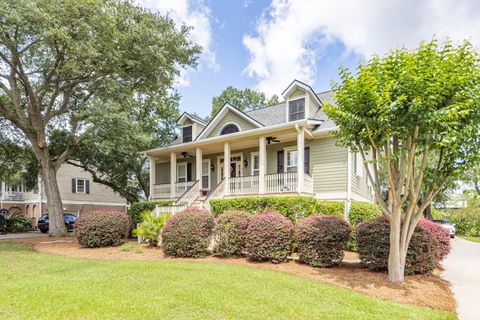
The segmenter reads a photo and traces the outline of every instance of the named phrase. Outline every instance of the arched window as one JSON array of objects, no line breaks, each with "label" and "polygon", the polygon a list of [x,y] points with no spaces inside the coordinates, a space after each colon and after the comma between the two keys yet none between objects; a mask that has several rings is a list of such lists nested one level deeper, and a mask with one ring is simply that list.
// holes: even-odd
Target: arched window
[{"label": "arched window", "polygon": [[240,131],[239,127],[235,124],[231,123],[226,125],[221,129],[220,134],[221,135],[229,134],[238,132]]}]

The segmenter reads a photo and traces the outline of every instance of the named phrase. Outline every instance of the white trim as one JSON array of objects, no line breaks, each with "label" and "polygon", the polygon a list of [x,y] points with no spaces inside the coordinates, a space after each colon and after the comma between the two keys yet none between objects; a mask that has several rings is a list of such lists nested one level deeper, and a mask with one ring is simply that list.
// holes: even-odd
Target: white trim
[{"label": "white trim", "polygon": [[[220,160],[223,159],[224,159],[224,155],[221,155],[217,156],[217,168],[218,166],[217,175],[217,179],[218,183],[222,180],[221,173],[221,167],[223,167],[221,164]],[[241,163],[240,170],[240,176],[243,176],[243,153],[242,152],[238,153],[230,154],[230,158],[237,157],[241,156],[240,157],[240,165]]]},{"label": "white trim", "polygon": [[180,181],[179,180],[180,176],[179,174],[180,170],[179,170],[181,166],[185,166],[185,177],[184,175],[185,181],[181,181],[183,182],[187,182],[188,176],[188,162],[186,161],[182,161],[184,162],[177,162],[177,168],[176,181],[174,182],[182,182]]},{"label": "white trim", "polygon": [[219,131],[219,135],[221,135],[222,130],[227,126],[229,125],[233,125],[232,124],[236,126],[239,130],[238,132],[241,132],[242,130],[241,126],[238,123],[234,122],[229,122],[227,123],[223,126],[222,127]]},{"label": "white trim", "polygon": [[303,89],[303,91],[305,91],[314,96],[315,99],[319,104],[321,106],[323,105],[321,101],[310,86],[300,81],[295,79],[282,93],[282,96],[287,97],[292,93],[295,88],[299,87]]},{"label": "white trim", "polygon": [[[73,178],[75,181],[75,194],[85,194],[83,195],[87,194],[86,191],[86,181],[89,179],[83,178]],[[79,180],[83,180],[84,182],[83,189],[85,190],[82,192],[78,192],[78,182]]]},{"label": "white trim", "polygon": [[[191,123],[190,125],[182,126],[182,143],[187,143],[195,140],[194,137],[194,127]],[[184,141],[184,128],[188,128],[186,127],[190,127],[192,128],[191,132],[192,136],[191,137],[191,141],[185,142]]]},{"label": "white trim", "polygon": [[190,120],[194,122],[203,125],[201,126],[206,126],[206,122],[200,120],[195,118],[188,113],[186,112],[185,111],[177,121],[178,125],[179,124],[183,123],[184,119],[182,118],[187,117],[190,119]]},{"label": "white trim", "polygon": [[[288,103],[286,107],[287,116],[286,121],[289,122],[293,122],[291,121],[290,120],[290,103],[299,100],[304,100],[304,115],[303,119],[307,119],[307,105],[308,101],[307,96],[306,94],[305,96],[296,98],[292,100],[292,99],[289,98]],[[298,120],[294,120],[292,121],[303,120],[301,119],[296,119]]]},{"label": "white trim", "polygon": [[[99,201],[78,200],[63,200],[62,198],[62,204],[81,204],[102,205],[121,206],[125,206],[125,202],[119,202]],[[24,204],[39,204],[39,203],[38,199],[32,199],[30,200],[26,200],[25,199]],[[47,200],[46,199],[42,199],[41,203],[43,204],[47,204]]]},{"label": "white trim", "polygon": [[234,107],[227,102],[223,106],[220,110],[204,129],[202,131],[195,140],[199,140],[208,135],[211,131],[225,114],[229,111],[231,111],[235,113],[243,118],[247,121],[256,126],[259,128],[265,127],[262,124],[248,116],[246,114],[239,110]]},{"label": "white trim", "polygon": [[295,146],[291,146],[289,147],[285,147],[283,148],[284,152],[284,171],[285,173],[288,172],[288,168],[291,167],[291,168],[299,166],[298,165],[298,153],[297,156],[297,164],[290,166],[288,166],[288,152],[297,151],[297,147]]},{"label": "white trim", "polygon": [[347,194],[344,215],[345,213],[345,219],[348,223],[349,219],[349,213],[351,205],[352,191],[352,153],[350,149],[348,149],[347,156]]},{"label": "white trim", "polygon": [[250,154],[251,174],[253,176],[254,176],[254,172],[257,171],[259,172],[260,168],[260,160],[259,158],[258,160],[259,168],[255,170],[254,167],[254,157],[257,156],[259,157],[259,152],[251,152]]},{"label": "white trim", "polygon": [[206,189],[210,190],[212,189],[211,182],[211,159],[205,159],[203,160],[202,161],[202,170],[201,175],[202,181],[200,181],[200,189],[203,189],[203,176],[204,178],[203,171],[203,164],[206,163],[207,163],[208,181],[208,188]]}]

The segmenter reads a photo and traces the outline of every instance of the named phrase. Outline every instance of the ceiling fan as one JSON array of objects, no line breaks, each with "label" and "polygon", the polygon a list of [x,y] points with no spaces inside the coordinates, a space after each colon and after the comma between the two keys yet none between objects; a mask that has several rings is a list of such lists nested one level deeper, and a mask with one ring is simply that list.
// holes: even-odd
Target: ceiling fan
[{"label": "ceiling fan", "polygon": [[181,153],[184,158],[186,159],[190,157],[191,158],[193,158],[193,155],[188,154],[188,152],[183,152]]},{"label": "ceiling fan", "polygon": [[280,142],[279,138],[278,140],[277,137],[270,136],[266,138],[268,144],[271,144],[273,142]]}]

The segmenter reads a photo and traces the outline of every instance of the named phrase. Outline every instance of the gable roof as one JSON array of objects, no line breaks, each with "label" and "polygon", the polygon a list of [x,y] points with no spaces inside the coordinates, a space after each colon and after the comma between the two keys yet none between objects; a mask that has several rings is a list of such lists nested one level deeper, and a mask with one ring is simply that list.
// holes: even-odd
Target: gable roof
[{"label": "gable roof", "polygon": [[181,116],[177,119],[177,123],[183,122],[185,119],[186,118],[187,118],[194,122],[201,124],[202,126],[206,126],[207,124],[206,122],[198,117],[186,112],[183,112]]},{"label": "gable roof", "polygon": [[284,97],[288,95],[294,91],[297,87],[299,87],[306,91],[322,106],[322,102],[319,98],[315,93],[313,89],[308,85],[296,79],[292,81],[292,83],[281,93]]},{"label": "gable roof", "polygon": [[214,128],[227,112],[231,111],[243,118],[250,123],[255,126],[259,128],[264,126],[263,124],[252,117],[231,105],[230,103],[226,102],[222,107],[215,115],[205,128],[202,130],[195,140],[198,140],[208,135],[211,131]]}]

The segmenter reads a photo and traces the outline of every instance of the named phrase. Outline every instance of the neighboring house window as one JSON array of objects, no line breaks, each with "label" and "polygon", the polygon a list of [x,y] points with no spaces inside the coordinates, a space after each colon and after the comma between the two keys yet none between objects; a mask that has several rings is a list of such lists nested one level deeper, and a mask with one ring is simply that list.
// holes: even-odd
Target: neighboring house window
[{"label": "neighboring house window", "polygon": [[85,179],[79,179],[76,178],[72,179],[72,193],[83,194],[89,194],[89,180]]},{"label": "neighboring house window", "polygon": [[183,143],[190,142],[192,141],[192,125],[183,127],[182,132]]},{"label": "neighboring house window", "polygon": [[294,121],[302,119],[306,118],[305,117],[305,98],[300,98],[302,99],[292,100],[294,101],[289,101],[289,121]]},{"label": "neighboring house window", "polygon": [[221,135],[223,135],[235,133],[240,131],[239,127],[235,124],[227,124],[221,129],[220,134]]},{"label": "neighboring house window", "polygon": [[254,176],[259,176],[259,154],[257,153],[252,153],[251,156],[251,175]]}]

